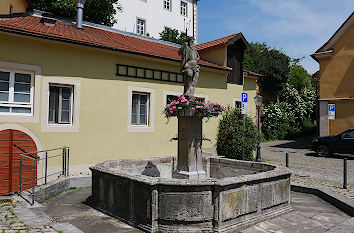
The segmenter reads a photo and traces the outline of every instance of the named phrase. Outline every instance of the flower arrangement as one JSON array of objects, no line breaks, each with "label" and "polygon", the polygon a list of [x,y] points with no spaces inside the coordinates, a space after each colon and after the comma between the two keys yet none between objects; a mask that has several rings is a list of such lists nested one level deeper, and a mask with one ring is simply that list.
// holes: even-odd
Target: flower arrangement
[{"label": "flower arrangement", "polygon": [[213,117],[217,117],[222,111],[227,109],[227,107],[224,107],[222,104],[218,103],[212,103],[210,102],[206,103],[202,102],[195,98],[189,99],[188,99],[184,96],[179,96],[178,99],[173,101],[164,108],[163,112],[167,118],[183,115],[187,112],[188,112],[193,116],[197,116],[209,118]]}]

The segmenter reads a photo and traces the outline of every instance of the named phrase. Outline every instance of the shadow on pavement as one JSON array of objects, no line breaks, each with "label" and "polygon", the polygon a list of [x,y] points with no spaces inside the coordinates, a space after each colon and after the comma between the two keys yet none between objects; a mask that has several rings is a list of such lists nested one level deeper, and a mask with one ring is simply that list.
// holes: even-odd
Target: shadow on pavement
[{"label": "shadow on pavement", "polygon": [[[329,158],[334,159],[338,159],[343,160],[344,156],[338,155],[334,155],[326,157],[320,156],[316,153],[314,152],[308,152],[310,153],[305,153],[306,156],[317,157]],[[354,156],[350,156],[352,157],[347,157],[348,160],[354,160]]]},{"label": "shadow on pavement", "polygon": [[305,137],[292,139],[288,141],[281,144],[270,146],[272,147],[288,149],[310,149],[312,140],[315,136],[316,135],[311,135]]}]

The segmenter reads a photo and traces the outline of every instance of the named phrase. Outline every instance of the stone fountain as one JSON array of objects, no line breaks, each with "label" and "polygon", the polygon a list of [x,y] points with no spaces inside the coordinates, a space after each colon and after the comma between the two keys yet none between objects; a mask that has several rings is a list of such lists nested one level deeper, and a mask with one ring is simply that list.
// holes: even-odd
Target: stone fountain
[{"label": "stone fountain", "polygon": [[[91,167],[92,175],[92,195],[88,201],[98,209],[138,228],[147,232],[233,232],[263,220],[282,214],[291,210],[290,201],[290,172],[286,168],[263,163],[233,160],[220,157],[202,157],[202,117],[194,115],[192,111],[187,110],[178,116],[178,157],[170,157],[146,159],[109,161]],[[182,56],[182,63],[181,70],[184,75],[185,84],[184,95],[189,98],[193,97],[199,74],[199,67],[197,63],[199,56],[194,47],[194,42],[190,39],[182,47],[179,52]]]}]

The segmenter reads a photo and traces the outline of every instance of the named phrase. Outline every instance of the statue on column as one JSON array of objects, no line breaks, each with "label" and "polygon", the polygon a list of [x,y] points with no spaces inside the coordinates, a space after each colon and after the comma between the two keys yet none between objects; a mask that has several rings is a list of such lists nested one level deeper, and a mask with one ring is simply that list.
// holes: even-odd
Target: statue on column
[{"label": "statue on column", "polygon": [[183,74],[184,78],[184,96],[189,99],[194,97],[195,89],[197,85],[200,70],[200,66],[197,64],[200,59],[199,53],[196,50],[194,44],[194,38],[192,37],[187,37],[187,41],[183,43],[183,44],[178,52],[178,54],[182,56],[181,65],[181,73]]}]

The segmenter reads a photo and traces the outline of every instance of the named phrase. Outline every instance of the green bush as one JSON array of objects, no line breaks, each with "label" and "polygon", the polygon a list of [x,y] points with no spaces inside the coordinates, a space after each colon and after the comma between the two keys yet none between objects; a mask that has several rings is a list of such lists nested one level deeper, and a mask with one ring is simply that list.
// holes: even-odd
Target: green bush
[{"label": "green bush", "polygon": [[270,140],[283,139],[288,135],[289,125],[289,118],[293,118],[283,110],[287,108],[286,104],[276,104],[272,103],[267,105],[264,109],[262,113],[262,132],[266,140]]},{"label": "green bush", "polygon": [[291,84],[286,84],[281,95],[281,103],[277,104],[273,103],[266,105],[262,113],[262,132],[267,140],[278,140],[306,135],[315,131],[313,120],[311,120],[315,106],[316,95],[314,91],[309,89],[304,89],[301,95]]},{"label": "green bush", "polygon": [[222,118],[219,122],[218,130],[216,147],[218,155],[224,156],[228,158],[237,159],[242,159],[242,150],[245,149],[245,160],[252,160],[253,154],[257,147],[258,138],[258,134],[256,126],[250,117],[246,116],[245,121],[245,130],[243,124],[243,116],[239,110],[233,108],[229,108],[223,113]]}]

